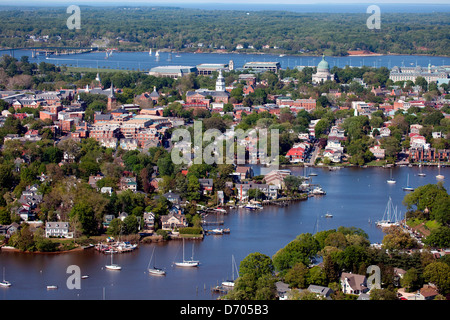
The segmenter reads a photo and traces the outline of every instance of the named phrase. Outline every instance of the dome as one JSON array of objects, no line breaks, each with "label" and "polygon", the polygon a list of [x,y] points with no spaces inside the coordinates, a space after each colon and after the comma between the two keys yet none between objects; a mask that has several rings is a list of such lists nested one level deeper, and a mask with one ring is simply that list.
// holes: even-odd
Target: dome
[{"label": "dome", "polygon": [[318,69],[324,69],[329,70],[329,65],[327,61],[326,62],[325,57],[323,54],[322,60],[318,65]]}]

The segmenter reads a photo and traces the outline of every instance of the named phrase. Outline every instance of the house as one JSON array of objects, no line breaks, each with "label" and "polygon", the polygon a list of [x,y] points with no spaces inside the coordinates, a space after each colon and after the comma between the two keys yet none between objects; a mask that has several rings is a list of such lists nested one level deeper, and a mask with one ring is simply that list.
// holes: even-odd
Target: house
[{"label": "house", "polygon": [[367,285],[367,280],[365,276],[363,275],[349,273],[343,272],[341,275],[340,279],[341,289],[342,287],[342,292],[346,294],[353,294],[360,295],[361,293],[365,293],[369,291],[369,289]]},{"label": "house", "polygon": [[8,238],[13,234],[17,232],[19,228],[19,224],[18,224],[14,222],[15,223],[13,223],[9,225],[0,225],[0,235],[4,235],[7,239]]},{"label": "house", "polygon": [[137,191],[137,186],[136,177],[122,177],[119,182],[119,189],[123,191],[128,190],[135,192]]},{"label": "house", "polygon": [[98,181],[104,178],[104,176],[100,174],[95,175],[97,176],[89,176],[89,180],[88,182],[91,187],[95,189],[98,189],[97,184]]},{"label": "house", "polygon": [[47,238],[52,237],[56,237],[73,238],[73,233],[69,231],[69,223],[67,222],[47,222],[46,224],[45,231],[45,235]]},{"label": "house", "polygon": [[370,148],[369,149],[370,153],[371,151],[373,155],[374,155],[376,159],[384,159],[385,157],[385,149],[382,149],[381,146],[377,145]]},{"label": "house", "polygon": [[213,179],[200,179],[198,180],[200,184],[200,188],[204,195],[205,194],[211,194],[213,190]]},{"label": "house", "polygon": [[428,285],[424,285],[419,291],[415,298],[418,300],[432,300],[439,294],[437,290],[432,286]]},{"label": "house", "polygon": [[169,213],[170,214],[161,217],[161,222],[163,231],[164,230],[173,230],[177,228],[181,228],[189,226],[185,216],[181,214]]},{"label": "house", "polygon": [[152,212],[144,212],[143,219],[144,217],[144,229],[147,230],[152,230],[154,229],[155,219],[155,214]]},{"label": "house", "polygon": [[253,170],[251,167],[243,166],[237,166],[236,170],[235,171],[239,176],[241,180],[247,179],[251,179],[253,176],[254,175]]},{"label": "house", "polygon": [[165,198],[174,204],[180,204],[181,202],[181,198],[179,194],[168,191],[170,192],[168,192],[162,195],[165,197]]},{"label": "house", "polygon": [[107,228],[113,219],[115,219],[115,216],[112,214],[106,214],[104,217],[103,226]]},{"label": "house", "polygon": [[318,295],[322,296],[326,298],[329,298],[332,293],[334,293],[335,292],[331,289],[327,287],[316,285],[311,284],[307,289],[309,291]]},{"label": "house", "polygon": [[286,169],[284,170],[274,170],[265,175],[264,180],[267,184],[272,185],[278,187],[278,189],[282,189],[284,186],[284,178],[287,176],[291,175],[291,171]]}]

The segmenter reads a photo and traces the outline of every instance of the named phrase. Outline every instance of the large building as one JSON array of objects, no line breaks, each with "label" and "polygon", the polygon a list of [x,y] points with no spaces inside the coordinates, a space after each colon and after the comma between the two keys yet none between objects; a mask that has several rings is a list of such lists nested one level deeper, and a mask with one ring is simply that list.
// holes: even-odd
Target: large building
[{"label": "large building", "polygon": [[323,55],[321,62],[318,64],[317,71],[316,73],[312,75],[312,82],[315,83],[319,83],[324,82],[328,80],[334,81],[334,75],[330,73],[329,63],[325,60],[325,56]]},{"label": "large building", "polygon": [[228,103],[229,98],[230,94],[225,90],[225,81],[221,70],[219,70],[219,74],[216,82],[216,86],[214,91],[203,89],[199,89],[195,91],[188,91],[186,94],[186,104],[203,104],[207,107],[209,107],[210,100],[207,98],[211,97],[214,102]]},{"label": "large building", "polygon": [[219,72],[219,70],[227,69],[229,65],[225,64],[219,64],[207,63],[205,64],[200,64],[196,66],[197,70],[199,75],[210,75],[214,72]]},{"label": "large building", "polygon": [[157,76],[158,77],[162,77],[179,78],[185,76],[186,76],[192,73],[197,74],[197,68],[193,66],[157,66],[159,67],[155,67],[150,70],[149,75]]},{"label": "large building", "polygon": [[276,73],[281,67],[280,63],[278,62],[248,62],[244,65],[243,69],[250,69],[254,71],[263,71],[261,72],[268,71],[272,71]]},{"label": "large building", "polygon": [[429,64],[427,68],[419,66],[413,67],[400,67],[396,66],[391,69],[389,78],[394,82],[401,81],[407,81],[409,80],[415,82],[418,76],[425,78],[426,82],[439,82],[439,80],[448,79],[450,74],[450,68],[446,67],[434,67]]}]

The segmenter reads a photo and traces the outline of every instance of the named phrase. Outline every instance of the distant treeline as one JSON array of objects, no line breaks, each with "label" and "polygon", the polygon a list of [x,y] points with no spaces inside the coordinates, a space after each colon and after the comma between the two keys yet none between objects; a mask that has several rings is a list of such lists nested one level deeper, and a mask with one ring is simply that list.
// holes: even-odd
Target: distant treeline
[{"label": "distant treeline", "polygon": [[2,9],[0,13],[0,47],[20,47],[46,45],[71,46],[88,46],[96,44],[119,48],[123,50],[146,50],[150,48],[167,49],[178,51],[195,51],[199,49],[205,52],[221,49],[232,51],[239,45],[243,46],[242,52],[264,52],[297,54],[304,53],[308,54],[347,55],[348,50],[367,50],[378,53],[445,55],[450,55],[450,13],[381,13],[381,29],[369,30],[366,23],[370,15],[364,12],[348,14],[338,13],[301,13],[282,11],[256,11],[249,13],[242,11],[208,10],[155,7],[81,7],[81,30],[68,30],[67,19],[71,16],[66,11],[66,7],[61,6],[52,8]]}]

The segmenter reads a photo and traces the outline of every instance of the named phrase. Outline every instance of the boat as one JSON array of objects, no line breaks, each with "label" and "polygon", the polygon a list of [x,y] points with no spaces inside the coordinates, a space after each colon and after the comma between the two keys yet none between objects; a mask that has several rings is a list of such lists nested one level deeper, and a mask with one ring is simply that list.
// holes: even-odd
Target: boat
[{"label": "boat", "polygon": [[414,191],[414,187],[413,189],[410,185],[409,187],[409,173],[407,176],[407,183],[406,187],[403,187],[403,190],[406,191]]},{"label": "boat", "polygon": [[3,287],[10,287],[12,285],[9,281],[5,280],[5,268],[3,268],[3,280],[0,282],[0,286]]},{"label": "boat", "polygon": [[245,208],[249,210],[256,210],[263,209],[263,207],[259,204],[250,203],[246,205]]},{"label": "boat", "polygon": [[111,253],[111,263],[110,265],[106,265],[105,268],[111,270],[121,270],[121,266],[118,265],[113,263],[113,253]]},{"label": "boat", "polygon": [[236,263],[234,257],[234,255],[232,255],[232,278],[231,280],[227,280],[222,282],[222,286],[227,287],[234,287],[235,283],[235,276],[234,271],[236,270],[237,275],[238,273],[238,271]]},{"label": "boat", "polygon": [[166,273],[163,269],[159,268],[158,268],[153,265],[153,267],[150,267],[150,265],[153,259],[155,248],[154,246],[153,250],[152,255],[149,262],[147,269],[150,275],[156,275],[161,276],[166,274]]},{"label": "boat", "polygon": [[215,235],[221,235],[225,232],[223,231],[225,230],[221,229],[216,228],[216,229],[209,230],[208,233]]},{"label": "boat", "polygon": [[397,181],[393,179],[392,174],[392,169],[390,169],[390,179],[387,180],[387,183],[390,184],[395,184],[396,182]]},{"label": "boat", "polygon": [[88,275],[84,275],[80,277],[82,278],[80,279],[86,279],[90,277]]},{"label": "boat", "polygon": [[47,288],[47,290],[55,290],[59,288],[55,285],[49,285],[45,288]]},{"label": "boat", "polygon": [[224,209],[219,207],[212,210],[214,210],[215,211],[224,213],[228,212]]},{"label": "boat", "polygon": [[314,195],[324,195],[327,193],[320,187],[316,187],[310,192]]},{"label": "boat", "polygon": [[420,173],[419,171],[418,176],[423,177],[427,176],[426,175],[426,174],[422,172],[422,166],[423,165],[419,164]]},{"label": "boat", "polygon": [[308,174],[310,175],[308,176],[317,176],[317,174],[313,172]]},{"label": "boat", "polygon": [[[196,267],[199,265],[199,261],[193,260],[193,253],[192,251],[192,255],[191,260],[185,260],[184,245],[184,237],[183,240],[183,258],[182,262],[175,262],[174,264],[179,267]],[[191,250],[193,251],[193,249]]]},{"label": "boat", "polygon": [[438,164],[438,166],[439,174],[435,177],[440,180],[441,180],[445,178],[444,176],[440,174],[440,164]]},{"label": "boat", "polygon": [[376,222],[376,226],[384,228],[388,227],[397,226],[399,225],[397,215],[397,211],[395,207],[394,209],[393,203],[391,198],[390,196],[382,219],[382,220]]},{"label": "boat", "polygon": [[325,215],[326,218],[332,218],[333,216],[333,215],[327,212]]},{"label": "boat", "polygon": [[155,57],[159,57],[160,55],[159,51],[160,52],[161,51],[157,50],[155,56]]},{"label": "boat", "polygon": [[152,49],[149,50],[149,54],[151,57],[152,53]]}]

